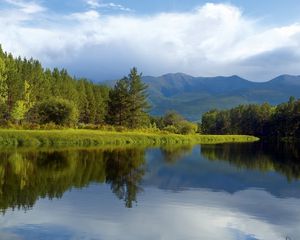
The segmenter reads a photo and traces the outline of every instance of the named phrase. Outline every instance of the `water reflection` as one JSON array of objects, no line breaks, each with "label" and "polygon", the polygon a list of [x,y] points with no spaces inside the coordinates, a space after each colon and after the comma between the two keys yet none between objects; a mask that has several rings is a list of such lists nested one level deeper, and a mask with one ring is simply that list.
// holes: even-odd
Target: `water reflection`
[{"label": "water reflection", "polygon": [[175,163],[179,160],[188,155],[192,152],[193,146],[189,145],[184,145],[186,146],[165,146],[160,149],[162,154],[162,158],[164,162],[169,163]]},{"label": "water reflection", "polygon": [[271,239],[285,239],[286,235],[295,239],[300,238],[300,180],[300,168],[299,147],[295,145],[272,145],[261,143],[253,144],[229,144],[157,148],[149,149],[138,148],[100,149],[84,149],[42,150],[38,151],[22,149],[1,151],[0,172],[0,207],[4,213],[0,220],[0,239],[60,239],[64,240],[75,239]]},{"label": "water reflection", "polygon": [[134,148],[136,149],[92,150],[94,151],[82,150],[76,151],[72,150],[56,151],[13,151],[1,152],[0,173],[0,209],[3,211],[8,208],[20,208],[27,209],[32,207],[38,198],[59,198],[63,196],[64,192],[73,187],[80,188],[87,186],[91,183],[107,183],[118,198],[124,200],[126,207],[131,207],[136,198],[137,193],[141,190],[140,183],[144,174],[145,160],[145,149]]},{"label": "water reflection", "polygon": [[[272,145],[261,143],[251,144],[233,144],[205,145],[201,146],[200,157],[194,157],[198,154],[196,148],[191,146],[173,147],[165,147],[158,149],[146,150],[142,148],[122,149],[72,150],[43,151],[18,150],[1,152],[0,173],[0,208],[3,212],[8,208],[20,208],[27,209],[32,207],[37,199],[46,197],[50,199],[62,197],[65,192],[73,187],[78,188],[86,187],[91,183],[107,183],[117,198],[122,199],[127,207],[131,208],[133,203],[137,201],[137,194],[142,191],[142,184],[143,177],[145,185],[154,185],[158,187],[177,190],[185,188],[207,188],[232,192],[240,190],[239,184],[241,184],[240,175],[244,174],[242,185],[248,187],[254,187],[273,188],[275,180],[266,186],[270,182],[264,181],[265,186],[255,182],[256,174],[248,171],[242,173],[236,170],[257,170],[261,172],[276,172],[287,177],[288,181],[300,179],[300,148],[291,144],[281,145]],[[205,161],[201,161],[201,156],[217,164],[222,167],[221,172],[217,166]],[[230,183],[228,179],[222,177],[229,176],[229,172],[233,173],[235,182]],[[224,162],[234,166],[229,168],[220,164]],[[145,157],[148,152],[148,159],[154,159],[148,162],[147,167]],[[144,177],[145,172],[148,167],[148,175]],[[254,177],[250,181],[247,174]]]},{"label": "water reflection", "polygon": [[265,172],[275,171],[287,177],[288,181],[297,180],[300,178],[300,148],[299,144],[294,143],[280,143],[272,144],[264,142],[257,142],[259,143],[247,144],[234,144],[212,145],[203,145],[201,148],[201,154],[206,158],[212,161],[224,161],[228,162],[238,168],[245,169],[253,169]]}]

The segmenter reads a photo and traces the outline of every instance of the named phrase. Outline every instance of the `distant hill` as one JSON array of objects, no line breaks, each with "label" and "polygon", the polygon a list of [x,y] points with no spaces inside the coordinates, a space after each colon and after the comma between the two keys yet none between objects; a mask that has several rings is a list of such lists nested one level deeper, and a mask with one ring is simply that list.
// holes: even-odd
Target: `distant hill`
[{"label": "distant hill", "polygon": [[252,82],[235,75],[228,77],[219,76],[217,77],[195,77],[182,73],[176,73],[174,74],[168,74],[158,77],[144,76],[143,80],[149,87],[149,96],[152,106],[152,114],[157,115],[161,115],[170,110],[175,110],[182,114],[189,119],[196,121],[200,119],[202,113],[214,108],[223,109],[231,108],[240,104],[269,102],[271,104],[278,104],[282,102],[287,101],[290,96],[294,96],[300,99],[300,76],[282,75],[275,78],[267,82],[257,83],[259,82]]}]

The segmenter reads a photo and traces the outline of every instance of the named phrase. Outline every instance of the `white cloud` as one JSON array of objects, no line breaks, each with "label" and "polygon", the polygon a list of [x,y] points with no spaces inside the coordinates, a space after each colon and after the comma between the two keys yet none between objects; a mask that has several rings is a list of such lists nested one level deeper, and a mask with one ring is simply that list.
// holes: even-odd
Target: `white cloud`
[{"label": "white cloud", "polygon": [[129,12],[133,10],[120,4],[117,4],[112,2],[106,3],[101,2],[103,1],[97,0],[87,0],[86,2],[90,8],[94,9],[101,8],[106,8],[116,10],[124,11],[128,11]]},{"label": "white cloud", "polygon": [[32,1],[14,0],[5,0],[6,2],[15,6],[19,8],[25,13],[31,14],[36,13],[42,12],[46,10],[47,9],[38,4]]},{"label": "white cloud", "polygon": [[92,8],[98,8],[100,5],[101,4],[97,1],[99,0],[87,0],[86,3]]},{"label": "white cloud", "polygon": [[[66,67],[74,74],[91,78],[96,80],[120,77],[127,73],[128,69],[133,66],[137,66],[144,74],[155,75],[170,72],[185,72],[189,74],[206,76],[238,74],[251,79],[265,79],[282,73],[299,74],[300,52],[300,22],[285,26],[268,27],[262,25],[259,21],[245,17],[242,11],[233,5],[208,3],[189,12],[173,13],[163,13],[149,16],[129,15],[103,15],[95,11],[104,7],[121,8],[121,6],[111,3],[105,4],[99,1],[93,0],[86,1],[93,8],[86,12],[79,12],[68,15],[54,15],[50,12],[45,12],[45,8],[30,1],[31,8],[22,1],[12,0],[5,0],[22,9],[22,13],[14,14],[17,9],[8,9],[0,10],[0,41],[6,50],[29,57],[33,56],[39,59],[48,66]],[[276,55],[278,59],[276,66],[268,64]],[[28,14],[39,12],[44,9],[44,14]],[[281,58],[279,54],[283,54],[285,58]],[[262,62],[261,57],[266,60]],[[34,10],[34,6],[39,6]]]}]

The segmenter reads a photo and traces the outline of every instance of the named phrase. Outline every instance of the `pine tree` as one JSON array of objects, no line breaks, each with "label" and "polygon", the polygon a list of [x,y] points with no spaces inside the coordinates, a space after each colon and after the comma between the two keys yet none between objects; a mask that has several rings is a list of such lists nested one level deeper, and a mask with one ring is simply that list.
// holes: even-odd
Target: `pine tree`
[{"label": "pine tree", "polygon": [[85,86],[85,80],[81,79],[82,80],[79,80],[77,84],[78,98],[77,103],[77,107],[79,111],[79,122],[82,123],[87,123],[87,115],[88,103]]},{"label": "pine tree", "polygon": [[138,72],[136,68],[134,68],[136,67],[132,68],[129,75],[128,74],[129,88],[129,105],[130,103],[129,112],[130,110],[129,118],[128,120],[131,128],[136,128],[144,124],[147,119],[147,112],[150,108],[150,106],[147,100],[148,95],[147,94],[147,90],[148,86],[144,83],[141,81],[142,74],[138,74]]},{"label": "pine tree", "polygon": [[127,126],[130,112],[129,111],[130,104],[129,99],[129,83],[127,78],[124,78],[116,82],[115,88],[111,90],[109,94],[108,113],[108,118],[107,120],[109,124],[121,126]]},{"label": "pine tree", "polygon": [[85,83],[85,87],[87,99],[88,104],[87,107],[87,115],[86,122],[89,123],[93,124],[95,123],[96,111],[96,105],[95,98],[94,94],[93,87],[92,83],[86,81]]},{"label": "pine tree", "polygon": [[98,85],[94,85],[94,89],[93,87],[94,92],[96,108],[95,120],[95,124],[103,124],[107,113],[107,108],[108,96],[109,88]]},{"label": "pine tree", "polygon": [[6,73],[6,68],[4,60],[3,60],[0,55],[0,103],[3,104],[7,102],[8,92],[7,78]]}]

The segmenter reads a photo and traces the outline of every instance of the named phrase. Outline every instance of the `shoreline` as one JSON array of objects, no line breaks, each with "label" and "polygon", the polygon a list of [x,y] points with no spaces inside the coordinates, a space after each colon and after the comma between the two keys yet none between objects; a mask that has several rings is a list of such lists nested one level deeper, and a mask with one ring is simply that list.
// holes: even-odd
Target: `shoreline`
[{"label": "shoreline", "polygon": [[0,129],[0,147],[61,147],[59,146],[68,147],[92,147],[113,145],[111,146],[144,145],[155,146],[160,145],[183,144],[204,144],[227,143],[231,143],[254,142],[259,140],[259,138],[246,135],[202,135],[198,134],[188,135],[171,134],[161,133],[148,133],[136,131],[119,132],[95,130],[72,129],[64,130],[24,130]]}]

